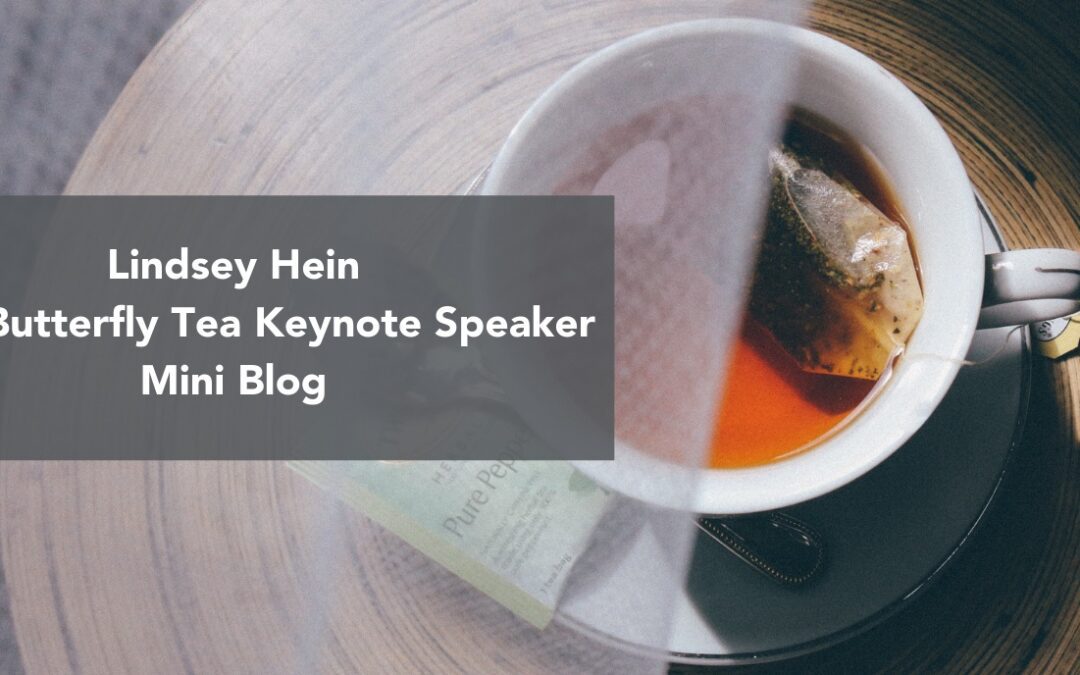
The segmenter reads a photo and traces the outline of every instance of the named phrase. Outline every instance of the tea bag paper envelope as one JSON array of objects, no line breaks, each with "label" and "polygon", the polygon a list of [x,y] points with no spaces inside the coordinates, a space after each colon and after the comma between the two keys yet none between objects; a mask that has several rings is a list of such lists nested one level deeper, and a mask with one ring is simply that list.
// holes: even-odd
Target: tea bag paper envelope
[{"label": "tea bag paper envelope", "polygon": [[494,461],[435,461],[291,462],[290,467],[361,512],[535,626],[543,628],[551,619],[562,587],[606,507],[610,496],[566,462],[507,460]]},{"label": "tea bag paper envelope", "polygon": [[902,349],[922,314],[922,294],[906,232],[902,226],[888,218],[843,178],[833,175],[785,147],[770,152],[772,179],[769,218],[751,300],[751,311],[804,370],[874,380],[882,375],[892,357]]}]

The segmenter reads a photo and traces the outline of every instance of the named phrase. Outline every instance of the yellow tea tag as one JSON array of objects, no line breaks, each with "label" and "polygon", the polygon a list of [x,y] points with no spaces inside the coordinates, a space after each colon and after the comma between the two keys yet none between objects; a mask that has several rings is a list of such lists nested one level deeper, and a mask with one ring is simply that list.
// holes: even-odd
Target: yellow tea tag
[{"label": "yellow tea tag", "polygon": [[1080,348],[1080,312],[1071,316],[1047,321],[1043,321],[1033,325],[1036,347],[1039,353],[1048,358],[1055,359],[1063,356]]}]

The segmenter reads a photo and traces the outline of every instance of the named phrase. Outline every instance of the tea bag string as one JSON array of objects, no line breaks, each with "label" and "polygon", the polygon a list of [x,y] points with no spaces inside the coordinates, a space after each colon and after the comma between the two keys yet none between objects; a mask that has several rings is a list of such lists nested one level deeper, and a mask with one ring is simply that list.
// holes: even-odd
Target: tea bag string
[{"label": "tea bag string", "polygon": [[1006,334],[998,347],[990,354],[978,360],[952,358],[943,355],[925,352],[917,353],[909,353],[902,357],[906,360],[910,360],[914,359],[919,360],[934,360],[953,364],[957,364],[963,367],[976,367],[983,366],[995,360],[1007,348],[1012,337],[1016,332],[1026,327],[1021,325],[1012,327]]}]

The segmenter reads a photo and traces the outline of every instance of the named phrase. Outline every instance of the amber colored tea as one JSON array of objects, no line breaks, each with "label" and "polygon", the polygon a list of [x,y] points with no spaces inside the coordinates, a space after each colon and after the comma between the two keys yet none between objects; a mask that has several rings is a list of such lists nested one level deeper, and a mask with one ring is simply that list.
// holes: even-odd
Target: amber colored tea
[{"label": "amber colored tea", "polygon": [[[725,387],[716,419],[709,463],[716,468],[736,468],[764,464],[791,454],[820,438],[848,418],[873,390],[876,381],[805,371],[780,345],[766,329],[751,316],[747,316],[740,336],[733,350]],[[841,174],[881,211],[907,229],[899,206],[877,164],[857,142],[826,123],[802,112],[797,112],[785,132],[784,144],[807,155],[819,158]]]},{"label": "amber colored tea", "polygon": [[711,452],[711,465],[718,468],[733,468],[757,465],[775,460],[821,437],[846,418],[869,394],[875,383],[867,380],[804,372],[765,330],[751,318],[747,320],[734,348],[727,376],[727,385],[717,417]]}]

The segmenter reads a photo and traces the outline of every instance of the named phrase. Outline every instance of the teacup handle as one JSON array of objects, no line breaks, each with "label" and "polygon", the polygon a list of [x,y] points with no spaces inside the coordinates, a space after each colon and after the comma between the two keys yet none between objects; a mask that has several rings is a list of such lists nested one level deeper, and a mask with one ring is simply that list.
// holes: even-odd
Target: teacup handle
[{"label": "teacup handle", "polygon": [[988,254],[986,260],[983,306],[979,319],[978,329],[1027,324],[1067,316],[1080,311],[1080,252],[1063,249],[1027,249]]}]

